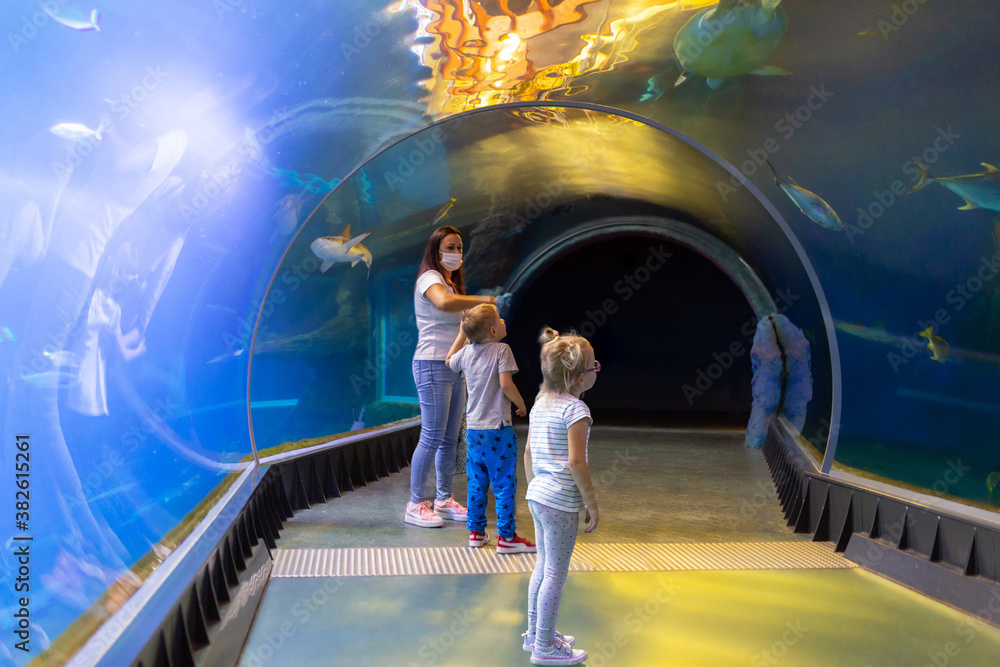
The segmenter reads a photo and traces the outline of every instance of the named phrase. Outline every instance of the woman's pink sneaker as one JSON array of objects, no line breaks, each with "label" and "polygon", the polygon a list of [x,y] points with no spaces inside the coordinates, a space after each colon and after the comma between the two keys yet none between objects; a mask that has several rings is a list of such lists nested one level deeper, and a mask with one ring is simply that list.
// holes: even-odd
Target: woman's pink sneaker
[{"label": "woman's pink sneaker", "polygon": [[408,502],[404,517],[404,522],[418,526],[431,528],[443,526],[443,519],[432,511],[430,501],[425,501],[418,504]]},{"label": "woman's pink sneaker", "polygon": [[444,519],[455,521],[460,521],[465,522],[467,519],[467,509],[459,504],[452,495],[445,501],[434,500],[434,513]]}]

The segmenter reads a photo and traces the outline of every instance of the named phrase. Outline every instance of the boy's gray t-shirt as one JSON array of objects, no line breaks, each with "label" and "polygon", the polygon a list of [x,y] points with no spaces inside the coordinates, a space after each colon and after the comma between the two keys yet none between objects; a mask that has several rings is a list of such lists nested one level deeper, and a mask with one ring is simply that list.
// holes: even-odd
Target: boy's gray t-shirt
[{"label": "boy's gray t-shirt", "polygon": [[500,385],[500,373],[505,372],[517,373],[518,369],[511,350],[507,344],[498,342],[468,344],[450,358],[450,368],[456,372],[464,372],[468,392],[466,429],[479,430],[495,429],[511,424],[511,401],[504,395]]}]

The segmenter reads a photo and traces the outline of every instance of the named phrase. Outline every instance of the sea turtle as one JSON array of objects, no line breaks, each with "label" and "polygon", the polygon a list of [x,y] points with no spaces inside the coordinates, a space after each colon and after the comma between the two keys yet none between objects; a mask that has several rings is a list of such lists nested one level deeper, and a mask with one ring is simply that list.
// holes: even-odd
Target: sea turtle
[{"label": "sea turtle", "polygon": [[674,51],[684,71],[674,85],[684,82],[688,73],[706,77],[709,88],[717,89],[725,79],[747,74],[764,75],[786,75],[790,72],[778,67],[762,65],[765,60],[777,46],[787,30],[788,18],[784,10],[778,6],[781,0],[722,0],[717,6],[704,9],[693,16],[678,32],[674,40]]}]

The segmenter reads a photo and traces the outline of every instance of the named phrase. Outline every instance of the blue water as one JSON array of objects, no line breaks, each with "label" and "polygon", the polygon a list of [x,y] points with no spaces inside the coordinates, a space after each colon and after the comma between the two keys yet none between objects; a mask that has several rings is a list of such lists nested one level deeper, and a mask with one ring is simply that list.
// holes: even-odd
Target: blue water
[{"label": "blue water", "polygon": [[[550,32],[525,33],[523,48],[485,56],[459,9],[442,22],[416,4],[238,1],[151,3],[101,2],[98,30],[80,30],[94,7],[69,0],[48,3],[62,24],[34,3],[16,0],[1,9],[0,81],[9,101],[0,115],[0,352],[4,475],[13,474],[18,433],[31,439],[31,494],[28,527],[2,533],[35,537],[32,572],[35,655],[157,544],[203,499],[257,450],[418,415],[412,379],[412,282],[423,245],[444,205],[456,201],[443,220],[466,233],[468,283],[474,289],[502,286],[535,253],[579,223],[538,211],[575,198],[648,204],[690,219],[740,252],[776,299],[785,290],[802,296],[787,314],[812,339],[816,389],[803,435],[814,438],[828,416],[837,369],[843,385],[837,463],[978,504],[993,502],[985,480],[999,465],[1000,276],[976,273],[996,254],[993,210],[956,211],[963,201],[936,182],[913,194],[915,155],[937,176],[979,173],[1000,154],[995,118],[998,7],[926,4],[883,39],[876,26],[890,14],[866,3],[797,2],[787,7],[790,30],[766,62],[791,71],[788,76],[734,78],[712,91],[699,76],[673,87],[679,72],[670,44],[689,13],[658,4],[639,21],[634,7],[588,1]],[[529,100],[585,102],[623,109],[675,129],[740,168],[787,223],[817,276],[833,321],[865,327],[861,336],[837,329],[840,369],[832,368],[822,310],[795,248],[758,199],[742,191],[722,206],[716,182],[697,180],[716,164],[658,130],[582,110],[497,111],[411,137],[434,120],[497,103]],[[770,144],[774,168],[825,199],[857,233],[825,230],[801,214],[752,156]],[[348,224],[354,236],[368,231],[374,266],[337,264],[324,273],[308,245],[319,236],[338,236]],[[935,333],[950,345],[950,357],[937,362],[918,333],[936,316]],[[3,480],[2,517],[9,522],[17,510],[10,480]],[[781,121],[805,106],[809,118],[794,126]],[[523,29],[546,24],[519,7]],[[16,592],[5,584],[0,599],[12,610]],[[4,554],[4,582],[13,565],[9,545]],[[807,107],[816,90],[826,91],[819,106]],[[871,340],[880,323],[889,338]]]}]

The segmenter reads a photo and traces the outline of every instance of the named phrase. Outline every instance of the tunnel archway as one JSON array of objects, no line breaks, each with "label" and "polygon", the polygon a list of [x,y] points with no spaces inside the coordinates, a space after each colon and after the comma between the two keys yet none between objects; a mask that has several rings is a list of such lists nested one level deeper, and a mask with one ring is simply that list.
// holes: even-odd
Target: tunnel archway
[{"label": "tunnel archway", "polygon": [[[751,408],[751,373],[749,351],[757,315],[738,284],[705,255],[679,242],[653,220],[595,220],[593,234],[584,234],[548,250],[515,278],[514,301],[508,319],[508,339],[521,372],[514,378],[523,395],[530,403],[541,382],[537,336],[543,326],[551,326],[562,332],[573,331],[589,339],[603,367],[596,387],[587,393],[587,401],[596,423],[607,425],[744,428]],[[765,291],[761,301],[774,307]]]},{"label": "tunnel archway", "polygon": [[[804,431],[821,453],[835,449],[836,431],[828,429],[817,437],[821,422],[836,423],[840,411],[839,361],[832,320],[817,276],[797,239],[775,208],[737,169],[682,133],[636,114],[588,104],[563,102],[551,104],[514,103],[465,112],[431,125],[379,152],[338,185],[298,230],[261,301],[261,316],[267,302],[274,312],[257,320],[254,351],[262,319],[276,338],[319,336],[320,329],[277,331],[269,325],[287,320],[279,312],[315,313],[315,306],[275,282],[290,267],[316,261],[308,247],[315,238],[340,234],[348,222],[373,233],[364,241],[374,258],[371,284],[345,272],[337,279],[343,299],[366,311],[345,337],[356,337],[364,328],[367,341],[354,355],[368,354],[364,361],[342,359],[343,373],[355,379],[353,401],[400,398],[399,390],[389,390],[386,377],[394,372],[405,386],[405,346],[395,345],[406,326],[401,322],[385,324],[387,312],[408,309],[415,263],[431,230],[441,224],[453,224],[467,237],[467,283],[471,290],[514,285],[561,243],[599,233],[594,221],[615,218],[643,226],[651,218],[673,222],[655,224],[665,234],[706,256],[733,279],[758,315],[781,309],[812,338],[816,391]],[[326,284],[325,295],[333,292],[331,276],[313,276],[315,285]],[[255,357],[251,356],[248,390],[252,395]],[[375,211],[364,202],[373,199],[381,202]],[[271,297],[275,288],[280,291],[281,304]],[[342,312],[328,301],[324,307]]]}]

